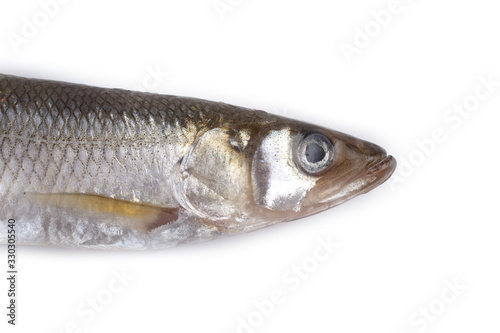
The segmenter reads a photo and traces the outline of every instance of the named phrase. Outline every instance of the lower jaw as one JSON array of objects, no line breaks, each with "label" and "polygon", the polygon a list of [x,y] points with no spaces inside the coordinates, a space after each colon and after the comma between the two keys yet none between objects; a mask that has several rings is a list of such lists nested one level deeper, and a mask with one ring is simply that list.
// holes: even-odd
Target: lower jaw
[{"label": "lower jaw", "polygon": [[396,167],[396,161],[393,157],[389,155],[377,162],[366,172],[356,178],[334,194],[316,203],[312,202],[302,208],[306,215],[310,215],[339,205],[357,196],[368,192],[380,185],[390,178]]}]

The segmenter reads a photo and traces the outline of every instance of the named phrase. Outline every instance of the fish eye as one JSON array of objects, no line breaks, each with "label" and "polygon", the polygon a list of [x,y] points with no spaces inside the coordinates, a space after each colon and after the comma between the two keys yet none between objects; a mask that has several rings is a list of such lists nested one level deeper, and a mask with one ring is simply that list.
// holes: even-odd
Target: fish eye
[{"label": "fish eye", "polygon": [[312,133],[305,136],[300,143],[298,149],[298,160],[301,167],[306,173],[312,174],[316,174],[325,170],[332,162],[335,152],[334,146],[331,142],[325,135],[318,133]]}]

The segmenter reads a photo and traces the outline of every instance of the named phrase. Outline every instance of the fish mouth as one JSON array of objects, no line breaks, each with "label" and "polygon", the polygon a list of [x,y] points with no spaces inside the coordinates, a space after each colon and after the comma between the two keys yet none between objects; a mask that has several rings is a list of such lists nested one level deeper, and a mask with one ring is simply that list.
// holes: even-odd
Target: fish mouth
[{"label": "fish mouth", "polygon": [[[361,178],[367,180],[365,188],[358,194],[366,193],[375,187],[385,182],[393,173],[397,165],[396,159],[392,155],[388,155],[375,162]],[[371,181],[369,180],[374,179]]]},{"label": "fish mouth", "polygon": [[381,159],[377,162],[375,162],[373,166],[369,168],[367,174],[371,174],[380,176],[381,175],[385,173],[390,172],[391,175],[396,166],[396,161],[394,157],[390,155],[387,155]]},{"label": "fish mouth", "polygon": [[392,155],[385,155],[373,162],[371,166],[368,166],[367,170],[361,173],[352,181],[340,190],[325,198],[318,203],[325,204],[330,208],[336,206],[357,196],[368,192],[385,182],[393,173],[397,165],[395,158]]}]

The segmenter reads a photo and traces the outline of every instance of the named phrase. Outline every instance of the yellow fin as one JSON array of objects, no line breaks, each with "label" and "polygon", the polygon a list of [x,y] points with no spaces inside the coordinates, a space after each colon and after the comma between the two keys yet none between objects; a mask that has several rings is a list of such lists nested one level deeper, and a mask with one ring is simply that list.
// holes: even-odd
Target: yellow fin
[{"label": "yellow fin", "polygon": [[156,228],[174,221],[178,219],[178,208],[161,207],[133,202],[92,194],[64,193],[45,194],[41,193],[24,193],[28,199],[41,203],[49,204],[57,207],[70,208],[75,208],[84,211],[98,212],[125,217],[118,222],[124,226],[144,232],[149,232]]}]

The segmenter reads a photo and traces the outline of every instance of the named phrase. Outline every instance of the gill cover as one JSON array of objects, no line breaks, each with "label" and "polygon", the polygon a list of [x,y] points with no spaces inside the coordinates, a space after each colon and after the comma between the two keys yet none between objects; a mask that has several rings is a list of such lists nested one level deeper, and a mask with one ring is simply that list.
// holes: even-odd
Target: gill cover
[{"label": "gill cover", "polygon": [[213,220],[240,220],[245,218],[250,195],[248,183],[250,164],[244,153],[248,145],[249,135],[247,130],[235,131],[219,128],[215,128],[204,133],[194,143],[180,164],[180,175],[181,179],[179,200],[183,205],[188,207],[199,216]]}]

